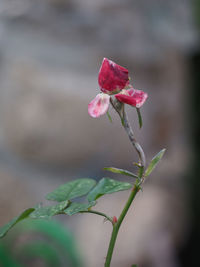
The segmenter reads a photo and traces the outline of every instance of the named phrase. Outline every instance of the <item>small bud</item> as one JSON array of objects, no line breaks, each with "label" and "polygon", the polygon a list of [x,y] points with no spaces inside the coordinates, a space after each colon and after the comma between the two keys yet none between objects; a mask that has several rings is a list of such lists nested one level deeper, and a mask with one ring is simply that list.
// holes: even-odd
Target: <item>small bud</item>
[{"label": "small bud", "polygon": [[113,216],[113,224],[117,223],[117,217],[115,216]]}]

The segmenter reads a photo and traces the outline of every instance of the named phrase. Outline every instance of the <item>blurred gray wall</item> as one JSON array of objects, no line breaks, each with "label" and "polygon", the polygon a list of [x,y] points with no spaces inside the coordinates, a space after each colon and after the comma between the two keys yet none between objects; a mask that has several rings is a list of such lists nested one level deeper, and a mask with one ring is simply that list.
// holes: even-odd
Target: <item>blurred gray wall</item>
[{"label": "blurred gray wall", "polygon": [[[1,178],[0,197],[1,223],[5,222],[23,208],[39,199],[42,200],[43,195],[62,182],[78,177],[89,176],[98,179],[105,174],[101,171],[103,166],[113,166],[132,169],[132,161],[137,161],[137,156],[130,146],[126,135],[121,128],[119,120],[112,110],[113,124],[110,124],[106,116],[98,119],[91,119],[87,113],[87,104],[99,91],[97,80],[98,71],[103,57],[107,57],[129,69],[132,85],[147,92],[150,96],[142,109],[145,127],[140,131],[138,127],[135,109],[127,108],[137,138],[143,145],[148,161],[163,147],[168,148],[165,157],[150,183],[146,185],[146,190],[154,184],[155,194],[149,194],[157,197],[155,202],[165,203],[160,208],[171,209],[165,202],[173,195],[172,205],[177,205],[178,216],[185,216],[184,189],[182,178],[191,158],[188,143],[188,130],[186,125],[188,90],[188,73],[187,56],[197,46],[197,36],[193,22],[191,1],[161,1],[155,0],[147,1],[89,0],[85,1],[77,0],[0,0],[0,174]],[[153,255],[149,266],[161,266],[156,253],[146,249]],[[169,253],[166,263],[172,258],[173,266],[177,260]],[[173,227],[169,229],[172,236],[172,241],[175,245]],[[94,266],[95,259],[90,258],[89,266]],[[185,223],[181,223],[179,230],[183,229]],[[12,203],[12,196],[19,201]],[[162,189],[166,199],[159,193]],[[140,220],[146,215],[144,210]],[[166,216],[174,217],[166,211]],[[127,196],[123,195],[122,200]]]}]

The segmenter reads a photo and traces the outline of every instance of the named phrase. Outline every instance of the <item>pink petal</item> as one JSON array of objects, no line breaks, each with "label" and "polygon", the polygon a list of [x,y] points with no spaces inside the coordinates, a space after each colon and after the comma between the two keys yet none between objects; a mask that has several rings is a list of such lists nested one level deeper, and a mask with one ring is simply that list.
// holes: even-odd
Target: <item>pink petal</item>
[{"label": "pink petal", "polygon": [[140,108],[145,102],[148,96],[148,94],[140,90],[138,90],[133,88],[128,90],[123,90],[123,93],[116,94],[115,97],[121,102],[128,104],[137,108]]},{"label": "pink petal", "polygon": [[88,104],[88,112],[91,117],[97,118],[102,115],[103,115],[107,112],[109,105],[110,100],[110,96],[106,94],[100,93]]},{"label": "pink petal", "polygon": [[125,88],[125,86],[129,84],[129,81],[128,70],[121,66],[106,58],[104,58],[99,72],[98,81],[100,87],[102,92],[107,93],[116,92]]}]

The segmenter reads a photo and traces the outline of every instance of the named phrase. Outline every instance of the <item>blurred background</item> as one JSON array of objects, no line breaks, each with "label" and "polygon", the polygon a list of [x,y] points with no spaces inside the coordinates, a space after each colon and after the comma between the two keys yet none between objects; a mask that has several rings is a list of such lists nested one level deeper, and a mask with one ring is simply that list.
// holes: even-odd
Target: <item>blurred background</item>
[{"label": "blurred background", "polygon": [[[135,109],[128,107],[129,118],[138,140],[142,145],[149,161],[159,151],[165,147],[167,151],[161,163],[147,182],[135,202],[135,207],[131,209],[121,230],[113,257],[113,267],[129,267],[136,262],[141,267],[171,267],[200,266],[198,246],[200,233],[199,157],[200,149],[200,119],[200,53],[199,38],[200,16],[200,2],[185,0],[122,0],[0,0],[0,226],[5,223],[24,209],[44,200],[44,195],[62,183],[81,177],[99,178],[111,175],[101,170],[105,166],[112,166],[134,170],[132,163],[137,160],[137,156],[120,124],[119,119],[111,108],[112,125],[106,116],[96,119],[90,118],[87,112],[87,105],[99,91],[97,78],[102,59],[106,57],[129,69],[132,85],[147,92],[149,97],[142,110],[144,125],[139,131]],[[66,264],[64,260],[56,261],[55,257],[64,257],[41,247],[42,254],[32,253],[31,259],[38,258],[29,262],[23,257],[16,255],[16,244],[30,243],[30,237],[10,243],[16,236],[15,229],[8,236],[9,240],[3,240],[0,246],[4,246],[4,253],[0,251],[0,266],[72,266],[99,267],[103,265],[111,230],[110,225],[94,215],[76,215],[72,217],[58,217],[61,225],[51,228],[50,232],[57,232],[56,227],[72,233],[72,237],[65,240],[71,244],[63,249],[70,250],[72,239],[76,243],[78,259]],[[96,209],[118,216],[127,196],[126,191],[100,199]],[[5,249],[15,262],[1,263],[1,259],[5,259]],[[41,258],[46,252],[51,260]],[[44,243],[49,243],[49,237]],[[22,252],[28,254],[28,249]]]}]

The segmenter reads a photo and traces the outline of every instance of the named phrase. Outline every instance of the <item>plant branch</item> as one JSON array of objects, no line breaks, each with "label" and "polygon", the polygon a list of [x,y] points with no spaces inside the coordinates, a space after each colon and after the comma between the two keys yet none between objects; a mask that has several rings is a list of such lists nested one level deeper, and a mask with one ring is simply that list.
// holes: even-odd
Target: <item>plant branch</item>
[{"label": "plant branch", "polygon": [[146,163],[145,156],[144,152],[142,148],[135,138],[134,137],[133,131],[131,127],[129,122],[128,117],[124,108],[124,104],[119,103],[119,101],[114,101],[111,97],[110,101],[113,107],[119,115],[120,117],[123,122],[123,126],[132,144],[136,150],[138,154],[140,162],[141,167],[144,168]]},{"label": "plant branch", "polygon": [[101,212],[93,210],[90,210],[86,211],[80,211],[80,213],[90,213],[102,216],[103,217],[107,220],[111,222],[113,225],[113,221],[112,218],[105,214]]},{"label": "plant branch", "polygon": [[128,117],[124,109],[123,111],[124,127],[132,144],[135,148],[138,154],[140,162],[141,167],[143,167],[144,169],[146,162],[145,155],[143,150],[139,143],[138,143],[134,137],[133,132],[133,131],[128,120]]},{"label": "plant branch", "polygon": [[113,225],[113,229],[111,237],[107,254],[105,263],[105,267],[110,267],[110,265],[113,253],[114,248],[119,230],[122,223],[134,199],[136,195],[140,190],[141,189],[140,185],[142,184],[143,180],[144,171],[145,163],[145,155],[142,148],[139,143],[138,143],[134,137],[133,131],[129,123],[127,114],[126,113],[124,109],[124,104],[123,104],[118,101],[114,101],[111,97],[110,101],[113,107],[119,115],[121,119],[123,127],[127,133],[130,140],[133,146],[137,152],[139,157],[139,163],[138,178],[135,183],[130,194],[128,199],[119,217],[117,222]]},{"label": "plant branch", "polygon": [[140,189],[140,186],[136,183],[133,188],[129,197],[125,205],[123,210],[122,211],[116,224],[114,224],[112,233],[111,237],[107,254],[106,258],[105,267],[110,267],[110,265],[112,257],[115,244],[120,227],[134,199],[137,193]]}]

